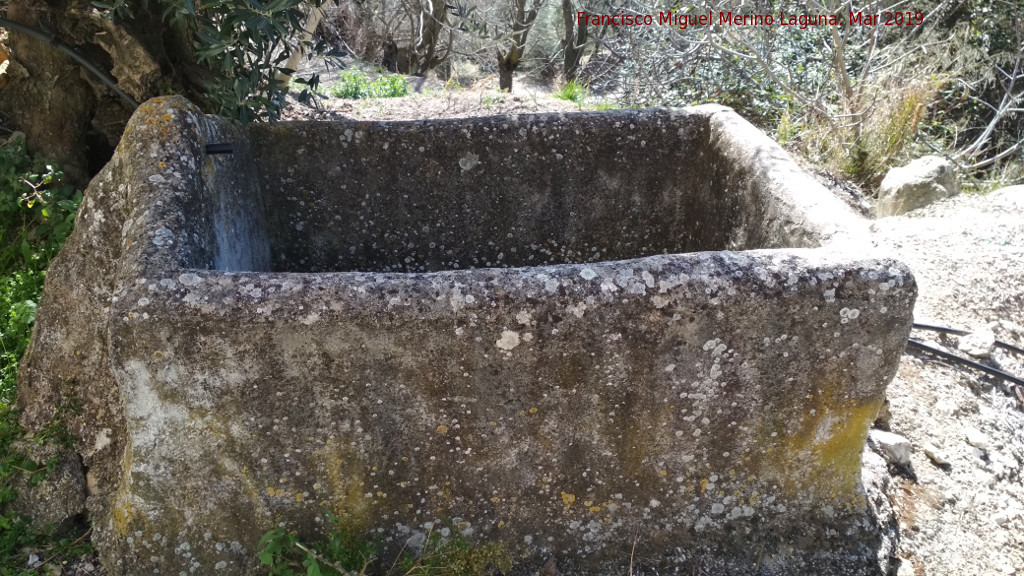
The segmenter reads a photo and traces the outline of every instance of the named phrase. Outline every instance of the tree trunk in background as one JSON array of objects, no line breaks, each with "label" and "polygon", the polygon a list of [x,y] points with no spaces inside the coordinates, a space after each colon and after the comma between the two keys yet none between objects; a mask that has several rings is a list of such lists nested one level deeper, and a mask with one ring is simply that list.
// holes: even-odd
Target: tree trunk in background
[{"label": "tree trunk in background", "polygon": [[[300,35],[298,44],[285,64],[284,68],[295,71],[299,68],[303,57],[308,53],[306,46],[311,40],[323,16],[323,9],[315,6],[311,6],[305,22],[303,31]],[[292,75],[280,74],[277,78],[285,85],[289,84],[292,79]]]},{"label": "tree trunk in background", "polygon": [[499,58],[499,90],[505,92],[511,92],[513,85],[513,73],[516,67],[507,64],[505,60],[504,61],[499,53],[498,60]]},{"label": "tree trunk in background", "polygon": [[588,34],[587,24],[577,23],[577,10],[572,0],[562,0],[562,14],[565,33],[562,43],[563,49],[564,76],[566,81],[572,81],[578,79],[579,68]]},{"label": "tree trunk in background", "polygon": [[423,20],[422,32],[415,47],[416,52],[422,56],[415,71],[415,75],[422,76],[436,67],[448,57],[448,53],[440,54],[438,49],[447,20],[448,14],[445,0],[428,0],[428,8],[420,13]]},{"label": "tree trunk in background", "polygon": [[511,0],[512,32],[510,36],[511,44],[507,52],[503,54],[499,49],[497,55],[499,67],[499,90],[512,92],[513,74],[519,64],[524,53],[528,34],[536,19],[540,3],[535,0],[529,12],[525,12],[526,0]]},{"label": "tree trunk in background", "polygon": [[[0,89],[0,116],[11,128],[24,132],[30,151],[46,156],[62,165],[71,182],[82,188],[110,157],[134,109],[70,57],[49,43],[10,29],[6,44],[10,52],[7,80]],[[9,0],[6,19],[46,32],[65,44],[114,79],[121,90],[139,102],[171,90],[193,97],[203,80],[189,67],[176,67],[171,63],[194,62],[190,40],[164,22],[158,14],[150,14],[140,7],[134,8],[134,18],[128,21],[107,20],[86,0]]]}]

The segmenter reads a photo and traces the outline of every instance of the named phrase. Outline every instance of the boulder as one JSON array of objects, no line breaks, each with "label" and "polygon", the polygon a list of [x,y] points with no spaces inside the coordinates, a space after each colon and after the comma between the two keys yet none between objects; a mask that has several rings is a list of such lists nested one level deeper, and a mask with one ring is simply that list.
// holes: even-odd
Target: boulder
[{"label": "boulder", "polygon": [[911,464],[912,445],[906,438],[898,434],[882,430],[873,429],[868,432],[868,445],[880,455],[888,462],[893,465],[906,466]]},{"label": "boulder", "polygon": [[938,200],[954,196],[961,192],[954,166],[944,158],[936,156],[926,156],[915,160],[905,166],[890,169],[881,183],[876,208],[876,217],[882,217],[899,215],[928,205]]},{"label": "boulder", "polygon": [[997,189],[991,192],[989,196],[990,198],[997,199],[1002,202],[1006,202],[1015,203],[1019,205],[1024,205],[1024,185],[1014,185]]},{"label": "boulder", "polygon": [[28,517],[36,530],[52,529],[56,535],[63,535],[83,520],[85,512],[85,494],[81,489],[85,480],[80,458],[74,451],[55,443],[49,442],[41,444],[27,441],[19,441],[14,444],[13,449],[16,453],[23,454],[35,465],[50,468],[47,472],[33,482],[33,474],[23,473],[14,476],[11,487],[17,496],[8,506],[5,512]]},{"label": "boulder", "polygon": [[986,327],[975,330],[969,334],[961,336],[958,345],[959,350],[973,357],[985,359],[990,358],[995,348],[996,339],[994,334],[990,327]]}]

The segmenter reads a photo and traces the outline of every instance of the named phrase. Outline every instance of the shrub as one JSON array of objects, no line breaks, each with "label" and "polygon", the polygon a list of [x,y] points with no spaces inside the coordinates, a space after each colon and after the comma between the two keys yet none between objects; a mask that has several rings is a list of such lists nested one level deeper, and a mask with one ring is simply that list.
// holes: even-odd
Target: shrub
[{"label": "shrub", "polygon": [[[38,483],[46,477],[53,463],[36,463],[15,449],[15,443],[26,438],[25,432],[18,424],[14,405],[18,363],[28,345],[46,268],[70,232],[81,195],[72,187],[64,184],[61,170],[43,159],[33,158],[27,153],[23,140],[15,139],[0,147],[0,509],[16,497],[11,481],[18,474],[28,474],[30,482]],[[0,513],[0,576],[23,576],[40,573],[42,564],[28,567],[28,550],[53,565],[88,552],[90,548],[83,538],[76,540],[53,538],[49,532],[33,530],[24,520],[13,515]],[[69,438],[56,419],[53,424],[29,439],[35,442],[51,441],[68,442]]]},{"label": "shrub", "polygon": [[400,75],[388,75],[380,77],[371,83],[370,88],[370,97],[380,98],[403,97],[409,95],[409,86],[405,77]]},{"label": "shrub", "polygon": [[380,98],[401,97],[409,94],[409,87],[406,78],[400,75],[388,75],[382,76],[372,81],[361,71],[347,71],[342,73],[339,82],[331,88],[330,93],[333,97],[349,99]]},{"label": "shrub", "polygon": [[587,89],[581,84],[574,80],[570,80],[563,88],[554,94],[555,97],[564,100],[574,102],[581,107],[587,95]]},{"label": "shrub", "polygon": [[369,93],[369,81],[365,74],[357,71],[347,71],[342,73],[339,82],[330,88],[330,95],[337,98],[354,99],[358,99],[367,98]]},{"label": "shrub", "polygon": [[8,405],[13,401],[17,363],[27,347],[36,307],[42,288],[45,269],[71,231],[73,219],[82,195],[71,186],[64,184],[62,171],[43,160],[30,158],[21,139],[15,139],[0,148],[0,405]]}]

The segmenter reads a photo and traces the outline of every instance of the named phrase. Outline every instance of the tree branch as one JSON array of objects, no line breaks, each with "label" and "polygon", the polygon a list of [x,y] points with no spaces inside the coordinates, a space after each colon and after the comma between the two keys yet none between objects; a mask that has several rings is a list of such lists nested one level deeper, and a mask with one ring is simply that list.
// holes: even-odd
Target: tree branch
[{"label": "tree branch", "polygon": [[0,18],[0,28],[5,28],[19,32],[49,44],[71,58],[105,85],[134,109],[139,107],[139,103],[133,98],[119,88],[116,82],[100,69],[80,55],[72,48],[54,36],[31,27],[20,24],[4,18]]}]

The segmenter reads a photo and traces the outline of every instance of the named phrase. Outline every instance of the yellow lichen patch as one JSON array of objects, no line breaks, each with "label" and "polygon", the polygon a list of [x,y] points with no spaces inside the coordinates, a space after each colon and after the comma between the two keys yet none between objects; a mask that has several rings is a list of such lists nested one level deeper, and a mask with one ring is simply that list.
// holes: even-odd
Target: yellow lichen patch
[{"label": "yellow lichen patch", "polygon": [[439,425],[436,429],[436,432],[441,435],[445,435],[447,434],[449,430],[448,426],[441,424],[443,425]]},{"label": "yellow lichen patch", "polygon": [[319,449],[314,456],[315,461],[323,462],[327,492],[330,496],[330,509],[337,517],[360,529],[368,523],[371,501],[363,496],[364,477],[357,470],[367,470],[358,461],[355,453],[347,453],[345,447],[341,446]]},{"label": "yellow lichen patch", "polygon": [[505,522],[503,521],[499,521],[497,525],[497,526],[499,529],[504,527],[505,526]]},{"label": "yellow lichen patch", "polygon": [[561,498],[566,508],[570,507],[576,500],[576,496],[573,494],[567,493],[563,491],[561,494]]},{"label": "yellow lichen patch", "polygon": [[535,414],[538,412],[538,408],[534,407],[533,407],[529,409],[529,413],[531,414]]},{"label": "yellow lichen patch", "polygon": [[125,450],[122,465],[124,473],[116,494],[111,516],[115,532],[122,537],[127,536],[130,528],[135,518],[137,511],[135,507],[128,501],[131,497],[131,491],[130,484],[132,461],[132,453],[130,447]]},{"label": "yellow lichen patch", "polygon": [[707,485],[709,484],[709,480],[705,478],[701,480],[700,487],[700,493],[703,494],[706,492]]},{"label": "yellow lichen patch", "polygon": [[285,490],[272,487],[268,487],[264,490],[268,496],[275,497],[279,498],[285,496]]},{"label": "yellow lichen patch", "polygon": [[765,463],[771,467],[761,472],[782,479],[780,486],[788,497],[796,497],[801,491],[812,490],[817,494],[829,496],[841,503],[857,507],[857,487],[861,462],[861,453],[868,429],[876,417],[881,401],[858,404],[848,401],[833,402],[826,393],[817,397],[812,405],[805,407],[804,416],[796,433],[777,433],[781,441],[768,451]]},{"label": "yellow lichen patch", "polygon": [[496,504],[500,503],[501,502],[501,498],[497,497],[492,497],[489,499],[491,503]]},{"label": "yellow lichen patch", "polygon": [[132,524],[135,518],[137,511],[134,506],[129,503],[123,502],[119,502],[113,507],[111,516],[115,533],[123,537],[128,535]]},{"label": "yellow lichen patch", "polygon": [[812,449],[816,457],[816,466],[812,478],[819,487],[831,486],[830,492],[834,498],[856,498],[855,491],[859,477],[862,450],[868,429],[877,416],[881,403],[872,403],[854,408],[845,413],[843,426],[827,439],[814,444]]},{"label": "yellow lichen patch", "polygon": [[600,513],[603,509],[599,506],[592,506],[588,509],[590,513],[595,514]]}]

